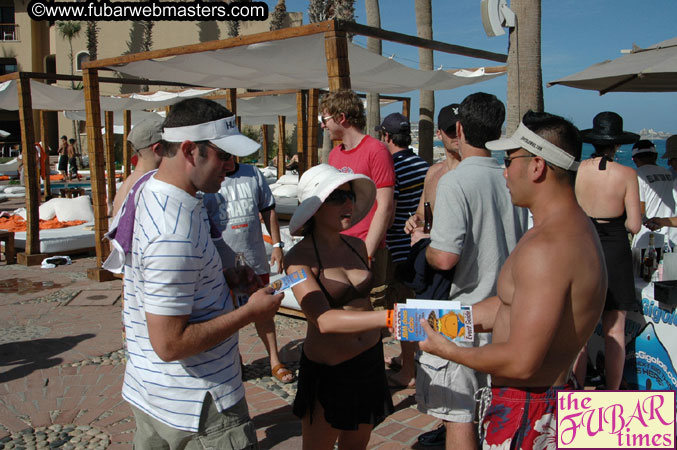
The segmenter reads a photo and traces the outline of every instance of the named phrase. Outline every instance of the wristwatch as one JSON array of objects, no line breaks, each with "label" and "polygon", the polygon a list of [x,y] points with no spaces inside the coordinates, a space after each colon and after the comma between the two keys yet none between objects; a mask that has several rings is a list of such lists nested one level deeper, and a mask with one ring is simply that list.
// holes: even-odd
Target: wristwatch
[{"label": "wristwatch", "polygon": [[284,248],[284,242],[281,241],[272,245],[273,248],[278,248],[278,247],[282,249]]}]

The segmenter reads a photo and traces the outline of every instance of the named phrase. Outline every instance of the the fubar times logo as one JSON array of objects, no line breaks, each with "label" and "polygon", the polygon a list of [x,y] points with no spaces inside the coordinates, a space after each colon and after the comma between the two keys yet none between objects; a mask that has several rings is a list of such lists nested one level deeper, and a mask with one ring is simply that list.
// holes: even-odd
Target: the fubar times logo
[{"label": "the fubar times logo", "polygon": [[559,449],[627,449],[631,448],[654,449],[675,449],[675,391],[559,391],[557,402],[557,433]]}]

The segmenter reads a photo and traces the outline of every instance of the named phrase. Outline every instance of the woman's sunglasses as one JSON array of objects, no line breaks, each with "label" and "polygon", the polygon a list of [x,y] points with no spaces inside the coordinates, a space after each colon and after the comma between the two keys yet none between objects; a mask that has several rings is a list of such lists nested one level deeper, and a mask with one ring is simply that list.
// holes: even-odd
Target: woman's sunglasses
[{"label": "woman's sunglasses", "polygon": [[325,200],[325,202],[330,203],[341,205],[345,203],[348,200],[355,202],[356,197],[355,193],[351,190],[348,191],[344,190],[338,189],[330,193]]}]

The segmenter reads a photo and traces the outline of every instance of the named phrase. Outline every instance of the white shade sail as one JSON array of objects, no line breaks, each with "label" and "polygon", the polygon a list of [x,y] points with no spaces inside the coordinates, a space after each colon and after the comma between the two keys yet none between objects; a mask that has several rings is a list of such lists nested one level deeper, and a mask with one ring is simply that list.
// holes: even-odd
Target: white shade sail
[{"label": "white shade sail", "polygon": [[[141,78],[156,79],[219,88],[245,88],[266,90],[328,88],[324,35],[316,34],[211,51],[207,51],[154,60],[144,60],[109,67],[110,69]],[[491,79],[504,73],[486,74],[482,68],[474,71],[460,71],[453,73],[441,70],[431,71],[410,68],[388,58],[380,56],[349,42],[348,47],[351,83],[353,90],[387,94],[402,93],[421,89],[432,90],[446,90]]]}]

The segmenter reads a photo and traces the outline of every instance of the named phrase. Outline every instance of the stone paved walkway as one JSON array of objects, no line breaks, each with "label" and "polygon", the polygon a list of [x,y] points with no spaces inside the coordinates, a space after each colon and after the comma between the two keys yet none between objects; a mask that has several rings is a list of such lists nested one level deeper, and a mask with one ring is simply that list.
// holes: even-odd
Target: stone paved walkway
[{"label": "stone paved walkway", "polygon": [[[120,393],[124,370],[121,348],[120,301],[111,304],[110,297],[93,291],[119,292],[121,281],[97,283],[85,278],[86,269],[94,266],[94,258],[76,258],[72,265],[48,269],[0,264],[0,403],[0,449],[29,449],[52,448],[75,449],[130,449],[135,425],[130,409]],[[270,369],[264,348],[257,336],[251,324],[240,331],[240,351],[246,366],[244,374],[246,396],[262,449],[301,449],[301,422],[290,412],[296,384],[283,385],[270,376]],[[416,442],[417,435],[436,426],[436,420],[416,412],[413,389],[393,393],[397,411],[373,431],[369,449],[404,449],[419,448]],[[306,329],[305,321],[278,315],[276,319],[281,356],[291,369],[296,370]],[[74,298],[83,291],[92,294],[85,307]],[[391,341],[386,341],[386,355],[397,354],[399,346]]]}]

